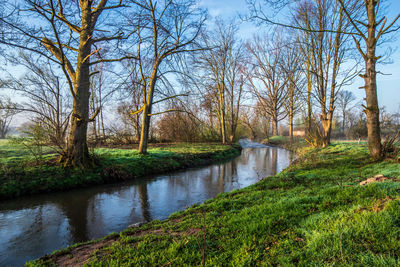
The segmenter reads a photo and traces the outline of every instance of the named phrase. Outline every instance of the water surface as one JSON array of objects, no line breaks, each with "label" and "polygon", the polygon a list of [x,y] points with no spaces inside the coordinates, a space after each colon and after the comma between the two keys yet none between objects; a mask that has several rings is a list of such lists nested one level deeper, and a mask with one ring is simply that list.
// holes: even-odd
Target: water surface
[{"label": "water surface", "polygon": [[0,202],[0,266],[18,266],[29,260],[35,259],[53,251],[70,245],[74,243],[102,237],[112,232],[119,232],[134,223],[166,218],[172,213],[216,196],[218,193],[230,191],[248,186],[267,176],[274,175],[290,164],[290,151],[274,147],[268,147],[241,139],[241,143],[244,148],[240,156],[229,162],[162,175],[152,176],[122,183],[94,187],[63,192],[26,197]]}]

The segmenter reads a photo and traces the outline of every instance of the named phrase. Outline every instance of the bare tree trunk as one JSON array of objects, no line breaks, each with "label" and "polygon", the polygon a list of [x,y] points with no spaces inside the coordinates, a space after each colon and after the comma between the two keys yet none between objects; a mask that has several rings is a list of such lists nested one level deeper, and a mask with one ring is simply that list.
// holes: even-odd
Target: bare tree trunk
[{"label": "bare tree trunk", "polygon": [[[386,17],[384,17],[376,22],[377,14],[381,9],[376,7],[381,2],[374,0],[365,0],[364,5],[366,9],[366,14],[368,18],[368,22],[363,22],[353,18],[346,8],[344,0],[340,0],[339,2],[345,10],[346,15],[354,27],[357,33],[362,38],[358,39],[353,34],[353,39],[359,52],[362,56],[365,62],[365,67],[366,73],[361,75],[364,80],[365,84],[364,88],[366,93],[366,108],[364,105],[364,112],[366,113],[368,134],[368,145],[370,154],[373,159],[379,160],[383,157],[381,139],[379,116],[379,109],[377,95],[376,72],[376,63],[379,58],[376,55],[376,47],[379,42],[380,37],[392,31],[397,31],[399,28],[394,25],[400,17],[399,13],[392,22],[388,24]],[[360,43],[361,39],[365,41],[366,51],[365,53]],[[361,26],[367,29],[367,35],[364,31],[360,29]],[[379,25],[379,31],[376,30]]]},{"label": "bare tree trunk", "polygon": [[327,118],[321,118],[321,122],[323,130],[323,135],[322,146],[325,147],[329,145],[330,144],[332,124],[331,123],[331,119]]},{"label": "bare tree trunk", "polygon": [[289,112],[289,129],[290,143],[293,143],[293,112],[291,112],[293,111]]},{"label": "bare tree trunk", "polygon": [[272,124],[273,122],[272,127],[273,125],[272,134],[273,136],[277,136],[279,134],[278,131],[278,119],[279,118],[275,117],[273,118],[272,119]]},{"label": "bare tree trunk", "polygon": [[225,109],[225,87],[226,86],[222,85],[219,91],[219,95],[220,95],[219,99],[220,103],[219,105],[220,109],[220,118],[221,134],[221,138],[222,144],[226,144],[226,128]]},{"label": "bare tree trunk", "polygon": [[77,67],[76,67],[74,87],[75,95],[73,99],[73,103],[70,134],[68,140],[67,155],[66,164],[75,166],[86,167],[91,165],[87,142],[87,131],[89,119],[89,112],[90,78],[89,59],[91,52],[92,23],[91,5],[86,3],[81,5],[82,19],[82,30],[80,34],[80,46],[78,50]]},{"label": "bare tree trunk", "polygon": [[365,59],[366,67],[366,73],[363,77],[365,82],[366,102],[367,105],[365,111],[367,118],[368,140],[368,145],[370,153],[373,159],[381,159],[381,136],[380,132],[379,109],[377,95],[376,70],[376,64],[377,58],[375,54],[377,40],[375,36],[376,28],[376,18],[375,9],[376,1],[367,1],[367,10],[369,23],[368,26],[368,38],[366,42],[367,46],[366,61]]},{"label": "bare tree trunk", "polygon": [[230,134],[229,138],[229,142],[232,143],[233,143],[235,136],[232,134]]},{"label": "bare tree trunk", "polygon": [[139,145],[140,141],[140,127],[139,118],[137,114],[136,124],[135,129],[136,127],[136,141]]},{"label": "bare tree trunk", "polygon": [[270,134],[270,122],[271,120],[269,116],[266,121],[266,127],[264,127],[264,133],[266,137],[266,138],[269,142]]},{"label": "bare tree trunk", "polygon": [[226,130],[225,119],[225,115],[224,112],[221,116],[221,124],[222,122],[221,130],[221,134],[222,144],[226,144]]},{"label": "bare tree trunk", "polygon": [[[307,130],[310,131],[312,126],[312,105],[311,101],[312,83],[312,78],[310,56],[311,58],[309,44],[307,44],[307,48],[306,62],[307,70],[306,74],[307,82]],[[307,39],[308,41],[308,36]]]},{"label": "bare tree trunk", "polygon": [[140,154],[147,154],[148,141],[149,137],[150,123],[152,106],[153,102],[154,91],[157,78],[158,66],[160,66],[156,63],[153,69],[152,76],[151,75],[152,78],[149,85],[149,89],[147,97],[144,102],[143,109],[142,125],[140,138],[139,149],[140,150],[138,150]]},{"label": "bare tree trunk", "polygon": [[381,152],[381,136],[380,132],[379,109],[377,95],[376,73],[375,68],[376,59],[375,58],[375,51],[368,51],[366,55],[370,55],[366,64],[367,74],[365,78],[366,103],[367,105],[365,111],[367,118],[368,140],[368,145],[370,154],[373,158],[378,160],[382,157]]},{"label": "bare tree trunk", "polygon": [[[90,108],[91,106],[91,111],[94,115],[96,108],[96,102],[94,88],[93,84],[91,84],[90,89],[90,99],[91,103]],[[93,123],[93,133],[95,137],[95,141],[97,145],[98,139],[97,122],[97,120],[94,120]]]},{"label": "bare tree trunk", "polygon": [[[86,42],[90,38],[90,34],[85,30],[81,35],[81,46],[79,49],[78,64],[76,72],[75,91],[76,96],[73,100],[73,104],[71,120],[71,127],[68,142],[66,165],[70,165],[84,167],[91,166],[87,143],[87,131],[89,116],[89,93],[90,89],[88,56],[90,55],[91,49],[90,42]],[[84,12],[83,8],[82,12]]]},{"label": "bare tree trunk", "polygon": [[145,103],[143,110],[142,126],[141,130],[139,148],[139,153],[142,154],[146,154],[147,152],[148,142],[150,123],[150,116],[147,115],[150,114],[150,107],[146,104]]},{"label": "bare tree trunk", "polygon": [[346,111],[347,110],[343,109],[342,114],[342,120],[343,118],[342,124],[342,128],[343,134],[345,137],[345,132],[346,118]]}]

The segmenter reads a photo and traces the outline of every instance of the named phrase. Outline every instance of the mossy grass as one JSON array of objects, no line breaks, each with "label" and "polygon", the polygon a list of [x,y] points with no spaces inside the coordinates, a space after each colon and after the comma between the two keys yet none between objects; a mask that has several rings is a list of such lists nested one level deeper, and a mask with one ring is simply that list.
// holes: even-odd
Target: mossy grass
[{"label": "mossy grass", "polygon": [[202,143],[190,144],[182,143],[168,144],[168,146],[159,146],[150,148],[147,155],[141,155],[134,149],[98,148],[94,150],[94,156],[98,164],[93,168],[88,170],[64,168],[57,163],[57,157],[50,148],[44,148],[44,154],[39,165],[24,147],[2,140],[0,144],[0,199],[12,198],[24,195],[45,192],[55,191],[126,180],[148,175],[168,172],[180,169],[205,165],[232,158],[240,154],[240,147],[208,143]]},{"label": "mossy grass", "polygon": [[[154,221],[139,228],[131,228],[122,232],[110,243],[93,250],[85,266],[195,266],[202,265],[203,258],[207,266],[353,266],[400,266],[400,182],[393,180],[361,186],[359,182],[377,174],[382,174],[391,178],[400,178],[400,165],[394,161],[371,162],[365,145],[335,143],[323,149],[305,149],[295,164],[274,177],[269,177],[254,185],[243,189],[221,194],[215,198],[181,212],[174,213],[166,221]],[[50,256],[28,263],[28,266],[51,265],[55,261],[73,255],[79,261],[79,254],[70,254],[72,249],[62,254],[56,252]]]}]

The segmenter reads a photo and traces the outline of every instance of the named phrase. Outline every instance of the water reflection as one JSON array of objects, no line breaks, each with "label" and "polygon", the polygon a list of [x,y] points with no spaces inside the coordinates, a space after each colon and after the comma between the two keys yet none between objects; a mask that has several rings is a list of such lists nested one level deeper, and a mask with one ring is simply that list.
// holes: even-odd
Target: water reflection
[{"label": "water reflection", "polygon": [[74,243],[101,237],[110,233],[121,231],[129,225],[134,223],[167,218],[171,213],[213,197],[220,193],[242,188],[257,182],[260,178],[275,174],[289,165],[290,155],[288,151],[277,148],[244,148],[241,156],[227,163],[163,175],[145,178],[120,184],[108,185],[53,194],[33,196],[0,203],[0,266],[15,265],[21,265],[26,261],[38,257]]},{"label": "water reflection", "polygon": [[138,189],[140,201],[140,206],[141,208],[143,221],[148,222],[152,220],[151,217],[149,209],[149,202],[147,188],[147,184],[142,184],[138,186]]}]

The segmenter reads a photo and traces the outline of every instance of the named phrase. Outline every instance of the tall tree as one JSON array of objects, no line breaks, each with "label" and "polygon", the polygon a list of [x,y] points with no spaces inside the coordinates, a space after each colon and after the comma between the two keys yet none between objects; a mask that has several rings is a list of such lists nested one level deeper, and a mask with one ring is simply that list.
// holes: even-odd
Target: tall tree
[{"label": "tall tree", "polygon": [[[310,131],[311,130],[313,109],[312,104],[312,97],[313,81],[312,62],[313,56],[311,46],[312,34],[308,31],[299,31],[297,36],[299,45],[299,49],[301,53],[301,57],[300,58],[304,65],[303,70],[306,77],[306,95],[307,113],[306,120],[307,130]],[[304,1],[298,2],[295,9],[293,22],[296,27],[300,27],[311,28],[311,21],[312,17],[308,15],[311,9],[312,10],[312,1]]]},{"label": "tall tree", "polygon": [[344,34],[349,28],[350,24],[345,15],[343,9],[340,4],[335,1],[327,0],[315,0],[307,2],[307,9],[301,4],[296,10],[297,12],[295,25],[308,30],[307,34],[311,37],[305,45],[304,50],[310,49],[312,56],[312,61],[311,70],[313,74],[314,84],[314,94],[319,105],[320,117],[322,128],[321,144],[326,147],[330,142],[334,112],[335,111],[337,95],[344,83],[345,84],[355,76],[355,72],[350,69],[343,70],[343,64],[349,56],[348,42],[347,41],[349,36]]},{"label": "tall tree", "polygon": [[351,91],[343,90],[339,92],[337,100],[337,105],[340,110],[342,114],[342,130],[343,134],[345,134],[347,122],[347,114],[349,111],[351,103],[356,99],[354,95]]},{"label": "tall tree", "polygon": [[198,69],[196,77],[201,86],[202,96],[205,102],[209,101],[209,103],[215,112],[218,119],[221,141],[224,145],[228,140],[228,134],[230,143],[234,140],[236,132],[243,92],[244,80],[244,76],[243,72],[245,59],[244,58],[244,47],[241,41],[237,37],[238,28],[233,22],[226,23],[218,19],[216,22],[216,29],[207,33],[202,36],[202,40],[207,49],[203,50],[200,57],[194,60]]},{"label": "tall tree", "polygon": [[[376,52],[378,45],[382,43],[383,37],[400,29],[399,22],[400,14],[396,15],[393,20],[388,21],[384,14],[383,4],[384,0],[375,0],[353,1],[336,0],[341,6],[346,17],[352,26],[353,30],[341,32],[347,35],[351,35],[358,50],[365,64],[365,74],[361,75],[364,80],[365,85],[363,87],[366,94],[366,105],[364,105],[364,112],[366,112],[368,133],[368,145],[370,154],[373,159],[378,160],[382,159],[383,155],[381,140],[379,116],[379,108],[377,94],[377,87],[376,76],[378,72],[376,69],[376,64],[382,56],[376,56]],[[249,0],[250,16],[251,19],[270,24],[276,24],[297,29],[303,31],[311,32],[309,29],[282,22],[277,22],[258,5],[258,0]],[[267,4],[277,5],[282,6],[294,1],[282,0],[262,0]],[[321,29],[325,32],[333,32],[328,29]]]},{"label": "tall tree", "polygon": [[[151,116],[157,115],[166,112],[178,111],[174,109],[161,112],[152,113],[153,106],[164,101],[179,96],[166,96],[159,92],[163,90],[157,90],[157,85],[160,78],[168,79],[169,64],[179,54],[195,51],[199,49],[196,45],[196,40],[202,31],[205,19],[205,12],[197,7],[197,1],[191,0],[187,1],[181,0],[159,1],[150,0],[142,1],[129,0],[128,2],[133,6],[127,18],[137,44],[136,47],[137,61],[141,78],[141,86],[143,89],[143,99],[141,109],[132,112],[132,116],[138,113],[142,113],[142,121],[139,148],[139,153],[143,154],[147,153]],[[150,62],[151,66],[148,71],[144,68],[145,62]]]},{"label": "tall tree", "polygon": [[303,84],[302,77],[301,58],[298,52],[299,45],[290,44],[286,47],[284,55],[281,59],[282,69],[284,72],[287,81],[286,83],[287,97],[283,105],[286,111],[288,117],[289,127],[289,136],[292,143],[293,141],[293,137],[294,119],[295,115],[299,112],[302,106],[300,103],[300,98],[302,91]]},{"label": "tall tree", "polygon": [[342,0],[338,0],[342,7],[346,16],[350,21],[354,29],[352,36],[357,48],[365,63],[365,74],[361,75],[365,82],[364,88],[366,95],[366,106],[363,107],[367,118],[368,140],[368,146],[371,157],[377,160],[382,158],[381,132],[380,127],[376,75],[377,75],[376,64],[381,57],[376,56],[376,50],[383,36],[384,36],[400,29],[396,23],[400,17],[400,12],[390,23],[382,13],[382,1],[378,0],[364,0],[362,18],[357,18],[350,12],[348,4]]},{"label": "tall tree", "polygon": [[60,155],[65,156],[65,151],[67,131],[69,127],[69,122],[71,114],[71,102],[68,96],[68,87],[62,73],[57,73],[50,67],[46,64],[42,65],[37,63],[32,57],[24,53],[19,56],[17,60],[22,65],[28,70],[22,77],[17,78],[11,75],[8,80],[8,88],[18,95],[23,97],[25,100],[20,102],[13,108],[17,111],[30,114],[30,118],[41,126],[47,142],[56,148]]},{"label": "tall tree", "polygon": [[272,123],[272,135],[278,135],[278,122],[284,119],[287,115],[284,111],[283,107],[287,97],[287,92],[286,87],[287,83],[281,62],[281,58],[283,55],[284,44],[282,38],[279,36],[263,36],[254,38],[253,42],[247,44],[247,47],[252,58],[251,63],[251,68],[249,71],[249,83],[252,89],[252,91],[258,99],[258,103],[262,105],[266,113],[271,117]]},{"label": "tall tree", "polygon": [[[101,59],[91,61],[92,56],[101,50],[100,46],[104,43],[123,39],[122,33],[113,27],[115,21],[106,25],[107,20],[116,18],[111,15],[110,11],[122,7],[122,1],[110,0],[82,0],[78,1],[60,0],[24,0],[14,14],[14,21],[2,20],[7,26],[13,28],[13,39],[2,43],[34,52],[38,55],[48,58],[52,62],[60,66],[67,80],[72,98],[72,113],[65,157],[61,158],[65,165],[84,167],[92,165],[87,146],[87,135],[88,123],[94,120],[100,109],[90,116],[89,112],[90,80],[90,67],[100,62],[107,61],[115,61],[121,59]],[[106,10],[108,14],[107,19],[100,16]],[[33,18],[36,23],[32,23]],[[108,27],[105,31],[103,27]]]}]

